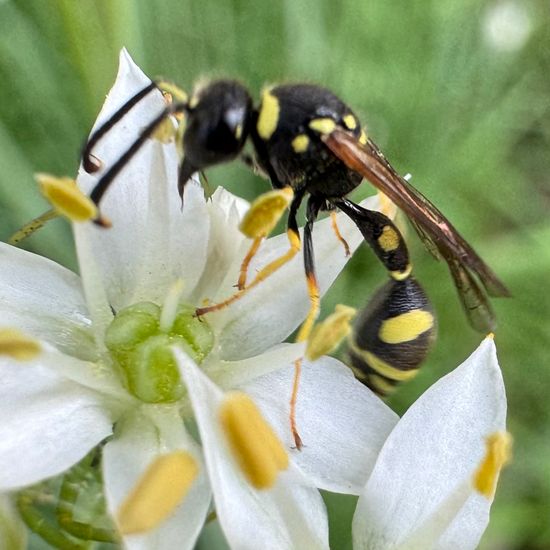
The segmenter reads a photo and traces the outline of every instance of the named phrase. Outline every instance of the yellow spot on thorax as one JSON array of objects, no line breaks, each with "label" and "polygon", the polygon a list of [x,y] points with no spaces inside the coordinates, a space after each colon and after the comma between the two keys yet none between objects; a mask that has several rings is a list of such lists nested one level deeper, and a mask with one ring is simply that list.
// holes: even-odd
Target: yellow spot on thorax
[{"label": "yellow spot on thorax", "polygon": [[368,366],[382,376],[388,379],[400,382],[412,379],[418,373],[418,369],[414,369],[402,370],[387,363],[374,354],[366,350],[360,348],[351,336],[348,340],[349,345],[354,354],[362,358]]},{"label": "yellow spot on thorax", "polygon": [[97,216],[97,207],[90,198],[81,192],[73,179],[66,177],[59,178],[48,174],[36,174],[35,178],[39,184],[42,193],[58,213],[66,217],[73,222],[82,222],[91,220]]},{"label": "yellow spot on thorax", "polygon": [[357,126],[357,119],[350,113],[343,117],[343,121],[347,129],[352,130],[354,130]]},{"label": "yellow spot on thorax", "polygon": [[239,140],[241,139],[243,130],[243,125],[239,123],[239,124],[236,125],[234,134],[235,134],[236,139]]},{"label": "yellow spot on thorax", "polygon": [[187,494],[198,474],[199,468],[196,460],[190,453],[183,451],[176,451],[171,453],[160,456],[150,465],[119,509],[117,516],[117,523],[122,534],[130,534],[147,532],[153,529],[170,516]]},{"label": "yellow spot on thorax", "polygon": [[434,325],[434,316],[428,311],[419,309],[415,309],[388,319],[384,320],[381,325],[379,331],[379,338],[384,342],[390,344],[396,344],[413,341],[425,332],[431,329]]},{"label": "yellow spot on thorax", "polygon": [[6,355],[20,361],[24,361],[32,359],[40,353],[41,349],[39,342],[27,336],[18,330],[10,328],[0,328],[0,355]]},{"label": "yellow spot on thorax", "polygon": [[486,439],[486,453],[484,458],[475,473],[473,481],[475,489],[487,498],[493,498],[501,468],[511,461],[512,437],[508,432],[498,432],[490,435]]},{"label": "yellow spot on thorax", "polygon": [[278,122],[280,110],[280,106],[278,98],[272,94],[270,89],[266,89],[263,93],[257,125],[257,130],[260,137],[264,140],[268,140],[276,130]]},{"label": "yellow spot on thorax", "polygon": [[366,145],[367,141],[368,141],[368,137],[364,129],[362,129],[360,134],[359,141],[362,145]]},{"label": "yellow spot on thorax", "polygon": [[301,153],[305,152],[308,148],[309,144],[309,137],[304,134],[300,134],[293,139],[291,143],[293,150],[297,153]]},{"label": "yellow spot on thorax", "polygon": [[289,462],[288,455],[281,442],[263,417],[255,404],[249,396],[241,392],[232,392],[227,394],[219,410],[220,421],[233,456],[244,475],[251,485],[258,489],[268,489],[274,485],[279,471],[288,468]]},{"label": "yellow spot on thorax", "polygon": [[317,118],[310,121],[309,125],[310,129],[311,129],[324,135],[329,134],[334,130],[336,126],[336,122],[331,118],[325,117],[327,118]]},{"label": "yellow spot on thorax", "polygon": [[382,234],[377,239],[378,243],[382,250],[386,252],[390,252],[395,250],[399,247],[401,240],[400,236],[394,228],[389,225],[385,225],[382,230]]},{"label": "yellow spot on thorax", "polygon": [[253,202],[240,223],[239,228],[242,233],[249,238],[253,238],[270,234],[288,206],[293,199],[294,193],[291,187],[284,187],[286,188],[269,191],[261,195]]},{"label": "yellow spot on thorax", "polygon": [[337,348],[344,338],[350,334],[351,330],[350,323],[356,313],[355,309],[344,305],[338,304],[334,312],[322,322],[314,327],[308,339],[306,349],[305,355],[308,360],[312,361],[332,352]]}]

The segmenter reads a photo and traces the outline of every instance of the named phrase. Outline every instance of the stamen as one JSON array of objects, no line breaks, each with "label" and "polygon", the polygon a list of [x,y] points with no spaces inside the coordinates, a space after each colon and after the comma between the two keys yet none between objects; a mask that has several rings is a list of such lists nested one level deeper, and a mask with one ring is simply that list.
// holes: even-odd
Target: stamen
[{"label": "stamen", "polygon": [[117,515],[117,522],[121,533],[125,535],[145,532],[154,529],[163,521],[169,517],[185,497],[198,474],[199,468],[197,462],[190,453],[183,451],[176,451],[157,458],[148,468],[137,484],[121,506]]},{"label": "stamen", "polygon": [[232,392],[227,395],[219,410],[221,424],[234,457],[248,481],[257,489],[268,489],[274,485],[278,472],[287,468],[289,463],[288,455],[281,442],[263,417],[255,404],[249,396],[241,392]]},{"label": "stamen", "polygon": [[151,135],[152,139],[156,139],[163,144],[167,144],[171,142],[176,136],[177,128],[171,118],[172,117],[167,117],[161,122]]},{"label": "stamen", "polygon": [[169,332],[173,326],[178,310],[179,302],[184,289],[184,283],[182,279],[177,279],[170,288],[164,301],[160,318],[159,327],[162,332]]},{"label": "stamen", "polygon": [[97,217],[97,208],[91,199],[79,190],[74,180],[67,177],[58,178],[47,174],[36,174],[35,178],[39,184],[42,193],[55,209],[60,214],[66,217],[73,222],[83,222],[91,220]]},{"label": "stamen", "polygon": [[313,361],[324,355],[328,354],[335,350],[343,340],[350,334],[351,329],[350,323],[356,313],[356,309],[340,304],[335,307],[335,312],[328,317],[322,322],[315,326],[308,340],[305,355],[308,360]]},{"label": "stamen", "polygon": [[397,207],[390,198],[380,191],[378,191],[378,196],[380,204],[380,212],[387,216],[388,218],[393,219],[395,218],[397,211]]},{"label": "stamen", "polygon": [[39,342],[27,336],[18,330],[9,328],[0,329],[0,355],[6,355],[20,361],[24,361],[32,359],[40,353],[41,349]]},{"label": "stamen", "polygon": [[270,234],[288,206],[293,199],[294,193],[291,187],[282,188],[264,193],[254,201],[241,222],[239,229],[244,235],[250,238],[254,238]]},{"label": "stamen", "polygon": [[511,461],[512,436],[507,432],[498,432],[490,435],[486,439],[486,453],[484,458],[474,475],[474,486],[476,490],[487,498],[493,498],[495,491],[501,468]]}]

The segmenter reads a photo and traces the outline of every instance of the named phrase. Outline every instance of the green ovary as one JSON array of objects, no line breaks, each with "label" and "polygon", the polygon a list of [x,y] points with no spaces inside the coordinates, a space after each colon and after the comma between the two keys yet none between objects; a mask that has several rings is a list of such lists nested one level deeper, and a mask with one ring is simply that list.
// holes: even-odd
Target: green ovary
[{"label": "green ovary", "polygon": [[194,308],[186,305],[179,306],[171,328],[165,332],[160,329],[161,308],[150,302],[142,302],[121,310],[116,316],[106,331],[105,342],[127,388],[134,396],[147,403],[171,403],[181,398],[185,392],[171,348],[175,345],[180,346],[199,365],[212,349],[214,341],[213,333],[207,323],[194,317]]}]

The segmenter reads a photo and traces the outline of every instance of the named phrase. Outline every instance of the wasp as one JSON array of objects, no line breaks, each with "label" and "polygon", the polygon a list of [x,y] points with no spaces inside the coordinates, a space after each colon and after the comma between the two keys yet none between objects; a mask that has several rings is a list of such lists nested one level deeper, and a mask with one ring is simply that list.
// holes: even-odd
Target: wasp
[{"label": "wasp", "polygon": [[[426,355],[435,335],[436,319],[426,293],[414,278],[405,240],[393,222],[382,213],[365,209],[348,199],[347,195],[367,179],[406,213],[429,250],[447,263],[469,321],[475,329],[484,332],[493,331],[495,320],[488,296],[510,296],[507,288],[437,208],[394,169],[370,137],[351,108],[327,88],[309,84],[283,84],[265,88],[256,107],[246,87],[234,80],[216,80],[197,88],[190,98],[181,94],[143,128],[139,136],[119,159],[102,174],[90,196],[97,206],[117,175],[164,120],[175,114],[183,114],[184,125],[181,136],[183,155],[179,169],[178,192],[182,201],[186,183],[193,173],[244,156],[245,143],[251,142],[254,153],[252,164],[268,177],[274,189],[291,187],[293,191],[287,221],[289,253],[226,302],[197,310],[201,316],[237,299],[263,277],[267,276],[302,249],[311,307],[297,339],[305,339],[319,312],[319,295],[313,254],[312,233],[314,223],[320,213],[339,209],[351,218],[388,272],[390,281],[376,292],[356,321],[350,341],[350,360],[358,378],[380,394],[385,396],[397,383],[413,376]],[[92,153],[95,145],[138,101],[161,86],[152,82],[124,104],[112,117],[92,134],[83,151],[83,167],[90,172],[100,169]],[[303,200],[307,201],[302,245],[297,222],[297,212]]]}]

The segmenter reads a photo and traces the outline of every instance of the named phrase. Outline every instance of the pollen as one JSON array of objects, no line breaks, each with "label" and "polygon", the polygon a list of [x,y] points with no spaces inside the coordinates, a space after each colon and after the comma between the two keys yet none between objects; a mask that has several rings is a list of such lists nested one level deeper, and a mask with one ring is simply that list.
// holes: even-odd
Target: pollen
[{"label": "pollen", "polygon": [[287,469],[289,462],[288,455],[281,442],[264,418],[251,398],[242,392],[232,392],[227,395],[219,410],[221,425],[225,433],[233,456],[247,480],[257,489],[268,489],[274,485],[279,471]]},{"label": "pollen", "polygon": [[355,309],[344,305],[338,304],[333,313],[322,322],[315,326],[308,340],[305,355],[308,360],[313,361],[335,350],[343,340],[350,334],[351,330],[350,323],[356,313]]},{"label": "pollen", "polygon": [[73,179],[66,177],[57,177],[47,174],[35,174],[35,178],[39,184],[41,192],[52,205],[58,213],[66,217],[73,222],[83,222],[88,221],[97,217],[97,208],[91,199],[80,191]]},{"label": "pollen", "polygon": [[24,361],[32,359],[40,353],[41,349],[39,342],[27,336],[18,330],[10,328],[0,328],[0,355],[6,355],[20,361]]},{"label": "pollen", "polygon": [[286,188],[269,191],[263,194],[254,201],[241,222],[239,229],[246,237],[251,238],[268,235],[274,228],[293,198],[294,194],[291,187],[284,187]]},{"label": "pollen", "polygon": [[183,451],[177,451],[160,456],[150,465],[119,509],[117,516],[117,523],[122,534],[131,534],[147,532],[155,528],[172,514],[176,507],[182,502],[198,475],[199,467],[196,460],[190,453]]},{"label": "pollen", "polygon": [[495,492],[498,479],[502,467],[511,461],[512,437],[508,432],[498,432],[490,435],[486,439],[486,453],[483,459],[474,475],[474,486],[476,490],[487,498],[492,498]]}]

